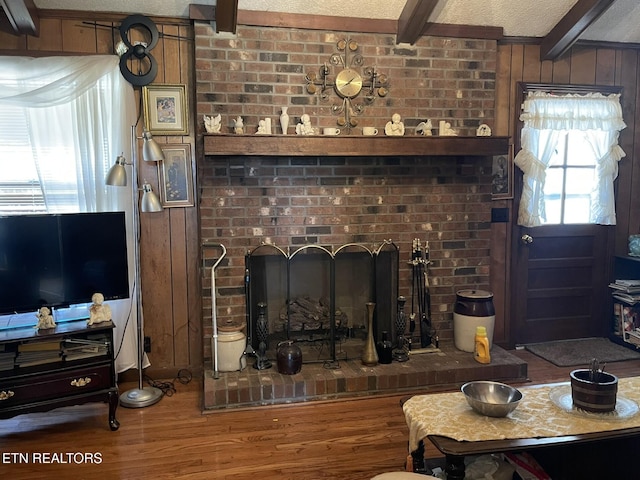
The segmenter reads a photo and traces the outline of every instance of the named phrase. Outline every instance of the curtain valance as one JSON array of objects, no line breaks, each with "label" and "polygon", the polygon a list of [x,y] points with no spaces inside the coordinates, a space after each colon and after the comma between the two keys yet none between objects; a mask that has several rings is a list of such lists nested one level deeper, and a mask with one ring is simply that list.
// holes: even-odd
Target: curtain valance
[{"label": "curtain valance", "polygon": [[603,95],[599,93],[590,93],[585,95],[569,94],[561,96],[545,92],[530,92],[523,104],[523,112],[520,117],[526,126],[540,130],[550,129],[555,130],[596,130],[619,131],[625,128],[626,124],[623,120],[619,94]]},{"label": "curtain valance", "polygon": [[104,76],[118,69],[119,61],[118,57],[114,55],[89,55],[87,56],[65,56],[55,57],[55,62],[49,57],[40,58],[0,56],[0,103],[4,103],[33,108],[46,107],[66,104],[85,94],[89,89],[94,88],[98,80]]}]

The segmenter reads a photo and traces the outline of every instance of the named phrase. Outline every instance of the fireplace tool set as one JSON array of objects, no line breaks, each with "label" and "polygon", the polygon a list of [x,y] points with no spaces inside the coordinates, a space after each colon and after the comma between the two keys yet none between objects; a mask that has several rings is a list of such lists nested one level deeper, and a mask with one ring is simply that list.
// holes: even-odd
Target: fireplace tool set
[{"label": "fireplace tool set", "polygon": [[[429,257],[429,246],[427,241],[423,247],[420,240],[416,238],[412,243],[412,252],[411,259],[409,263],[412,268],[412,299],[411,303],[409,348],[414,353],[420,353],[411,347],[413,335],[416,329],[417,324],[419,325],[420,347],[423,349],[430,347],[432,342],[431,305],[428,275],[428,265],[431,263]],[[417,313],[415,308],[417,303]]]}]

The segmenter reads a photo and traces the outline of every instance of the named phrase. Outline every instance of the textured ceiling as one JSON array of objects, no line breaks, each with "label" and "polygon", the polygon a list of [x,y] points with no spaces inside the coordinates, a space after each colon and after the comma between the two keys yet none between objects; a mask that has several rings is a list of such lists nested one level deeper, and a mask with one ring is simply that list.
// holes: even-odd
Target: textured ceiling
[{"label": "textured ceiling", "polygon": [[[578,0],[442,0],[430,18],[430,22],[503,27],[505,36],[544,37]],[[358,0],[354,1],[336,0],[239,0],[239,9],[250,10],[367,18],[398,19],[407,0]],[[118,12],[177,17],[188,17],[189,3],[215,5],[215,0],[140,0],[136,2],[129,0],[33,0],[40,9],[63,9]],[[640,43],[640,0],[616,0],[614,4],[590,27],[582,34],[581,39],[620,42]]]}]

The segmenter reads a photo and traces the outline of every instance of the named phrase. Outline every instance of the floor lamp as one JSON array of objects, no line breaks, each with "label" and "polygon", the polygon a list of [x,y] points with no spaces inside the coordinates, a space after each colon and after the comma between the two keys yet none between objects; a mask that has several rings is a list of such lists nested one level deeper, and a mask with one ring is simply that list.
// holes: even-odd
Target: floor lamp
[{"label": "floor lamp", "polygon": [[[108,173],[106,180],[106,185],[117,186],[127,186],[127,177],[125,165],[132,165],[132,191],[134,238],[135,246],[134,250],[135,280],[136,284],[135,293],[137,306],[136,313],[137,337],[138,388],[131,389],[120,395],[120,403],[123,407],[138,408],[149,406],[158,402],[162,396],[162,391],[155,387],[143,386],[144,337],[142,307],[142,297],[140,279],[140,211],[145,213],[162,211],[162,206],[157,197],[148,183],[143,183],[141,190],[138,185],[136,158],[137,147],[136,140],[144,139],[143,152],[143,161],[159,161],[164,160],[164,155],[160,147],[153,139],[149,132],[144,131],[142,137],[136,137],[135,126],[131,126],[131,148],[134,161],[128,164],[123,155],[118,156],[115,163]],[[139,200],[139,190],[143,192],[142,199]]]}]

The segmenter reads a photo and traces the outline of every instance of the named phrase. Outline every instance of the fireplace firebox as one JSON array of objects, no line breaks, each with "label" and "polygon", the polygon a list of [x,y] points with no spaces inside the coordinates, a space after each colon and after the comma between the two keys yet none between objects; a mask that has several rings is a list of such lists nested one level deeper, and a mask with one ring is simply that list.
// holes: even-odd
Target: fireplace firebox
[{"label": "fireplace firebox", "polygon": [[367,337],[367,302],[375,302],[373,329],[376,341],[382,338],[382,331],[388,332],[389,339],[393,337],[398,298],[399,254],[397,246],[390,239],[373,248],[357,243],[346,244],[336,248],[319,245],[308,245],[284,249],[272,244],[263,244],[248,253],[245,258],[246,305],[249,342],[258,355],[254,368],[268,368],[275,357],[279,342],[293,340],[303,350],[303,363],[324,363],[330,366],[340,361],[360,357]]}]

